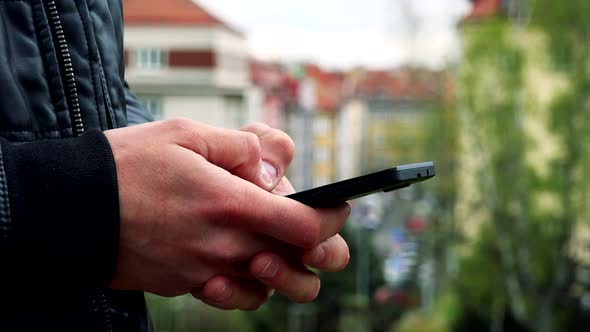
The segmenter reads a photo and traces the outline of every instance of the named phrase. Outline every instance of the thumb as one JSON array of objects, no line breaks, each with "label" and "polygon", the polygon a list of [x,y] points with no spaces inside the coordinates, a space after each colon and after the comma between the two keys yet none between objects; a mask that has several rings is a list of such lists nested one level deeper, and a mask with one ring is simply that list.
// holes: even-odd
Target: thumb
[{"label": "thumb", "polygon": [[260,138],[255,133],[227,129],[209,126],[198,122],[192,122],[190,135],[183,135],[178,144],[204,157],[208,162],[226,170],[235,175],[243,179],[253,183],[270,192],[279,182],[279,171],[272,161],[262,160],[262,150]]},{"label": "thumb", "polygon": [[[267,125],[260,123],[255,123],[242,128],[241,131],[253,133],[258,136],[261,149],[261,153],[263,164],[271,175],[278,180],[273,183],[275,187],[271,188],[276,190],[282,182],[282,180],[294,157],[294,142],[288,135],[280,130],[272,128]],[[292,190],[290,183],[283,190]]]}]

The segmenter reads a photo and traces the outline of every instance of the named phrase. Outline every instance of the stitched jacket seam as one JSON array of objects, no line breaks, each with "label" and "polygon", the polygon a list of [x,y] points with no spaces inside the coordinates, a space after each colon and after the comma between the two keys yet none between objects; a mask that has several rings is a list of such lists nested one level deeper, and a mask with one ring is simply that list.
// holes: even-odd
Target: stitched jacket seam
[{"label": "stitched jacket seam", "polygon": [[92,18],[90,16],[89,29],[92,29],[93,34],[96,45],[96,50],[97,62],[99,73],[99,78],[104,99],[105,107],[105,116],[107,119],[107,124],[110,117],[113,128],[119,128],[116,117],[115,112],[112,105],[110,93],[102,61],[103,56],[101,46],[99,42],[97,33],[95,25],[94,26]]},{"label": "stitched jacket seam", "polygon": [[[32,109],[32,104],[30,99],[25,97],[27,95],[25,90],[22,85],[17,85],[16,87],[18,90],[28,109]],[[5,13],[2,11],[0,14],[0,20],[3,25],[5,30],[9,31],[8,23],[4,17]],[[23,3],[27,6],[33,21],[35,20],[34,13],[30,4],[23,2],[19,1],[17,2]],[[5,46],[9,54],[15,51],[12,50],[13,47],[9,41]],[[14,63],[10,60],[10,56],[8,62],[9,66],[14,67]],[[36,40],[36,28],[34,34]],[[18,1],[15,1],[11,1],[12,4]]]},{"label": "stitched jacket seam", "polygon": [[99,125],[101,129],[105,128],[102,122],[101,117],[100,110],[101,112],[99,101],[97,88],[96,73],[94,68],[92,55],[91,49],[89,43],[89,34],[87,24],[82,16],[80,5],[79,1],[74,1],[76,7],[76,11],[79,17],[82,26],[84,31],[84,39],[88,53],[88,60],[91,73],[92,86],[93,86],[94,99]]}]

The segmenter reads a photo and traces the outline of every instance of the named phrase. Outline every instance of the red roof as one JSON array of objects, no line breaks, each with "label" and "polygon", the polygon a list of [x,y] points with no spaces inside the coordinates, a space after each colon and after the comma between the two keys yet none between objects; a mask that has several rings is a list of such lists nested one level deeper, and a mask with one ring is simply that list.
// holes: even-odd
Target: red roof
[{"label": "red roof", "polygon": [[314,81],[316,94],[316,105],[319,111],[324,112],[332,112],[337,110],[342,100],[342,90],[344,79],[344,75],[340,73],[327,71],[316,65],[306,65],[306,73],[307,77]]},{"label": "red roof", "polygon": [[254,61],[256,60],[250,62],[250,72],[252,82],[258,87],[262,88],[267,96],[278,97],[286,103],[294,103],[297,99],[299,87],[299,83],[296,79],[289,75],[287,71],[280,65],[276,63]]},{"label": "red roof", "polygon": [[442,76],[440,73],[416,69],[401,69],[395,72],[383,71],[368,71],[360,74],[353,78],[353,90],[350,92],[355,96],[360,96],[370,98],[381,98],[395,100],[401,100],[405,99],[412,100],[430,100],[436,98],[439,93]]},{"label": "red roof", "polygon": [[496,15],[499,11],[501,7],[501,0],[473,0],[473,5],[471,13],[464,19],[469,20],[478,20],[490,17]]},{"label": "red roof", "polygon": [[234,32],[239,33],[229,25],[193,1],[189,0],[123,0],[125,23],[129,25],[138,24],[163,25],[185,25],[208,26],[221,26]]}]

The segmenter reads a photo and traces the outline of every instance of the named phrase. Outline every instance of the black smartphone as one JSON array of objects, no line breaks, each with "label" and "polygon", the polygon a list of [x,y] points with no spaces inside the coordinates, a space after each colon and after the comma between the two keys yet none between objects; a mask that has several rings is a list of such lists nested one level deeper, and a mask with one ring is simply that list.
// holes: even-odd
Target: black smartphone
[{"label": "black smartphone", "polygon": [[378,192],[388,192],[407,187],[413,184],[427,180],[435,176],[435,169],[434,162],[424,162],[415,164],[403,165],[366,175],[330,184],[286,196],[290,198],[312,207],[319,207],[343,202],[358,198]]}]

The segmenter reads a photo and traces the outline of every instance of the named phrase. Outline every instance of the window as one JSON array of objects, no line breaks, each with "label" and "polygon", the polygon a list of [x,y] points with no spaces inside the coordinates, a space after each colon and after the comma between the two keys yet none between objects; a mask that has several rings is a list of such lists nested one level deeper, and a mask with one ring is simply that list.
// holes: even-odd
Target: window
[{"label": "window", "polygon": [[137,68],[144,69],[160,69],[164,68],[164,53],[162,50],[155,48],[140,48],[135,50],[135,64]]},{"label": "window", "polygon": [[313,152],[313,156],[314,162],[318,163],[322,163],[322,164],[330,162],[330,155],[328,150],[320,148],[316,148]]},{"label": "window", "polygon": [[153,115],[155,120],[159,120],[163,119],[164,114],[163,113],[162,101],[160,97],[154,96],[143,96],[139,97],[140,101],[145,108],[147,110]]},{"label": "window", "polygon": [[234,72],[246,71],[248,70],[246,58],[240,56],[228,54],[218,54],[219,66],[220,68]]},{"label": "window", "polygon": [[229,128],[239,128],[246,120],[246,111],[244,110],[243,101],[242,97],[236,96],[224,96],[225,117],[226,123]]},{"label": "window", "polygon": [[330,120],[326,118],[322,117],[318,117],[314,120],[313,127],[314,133],[321,134],[329,133],[330,131]]}]

